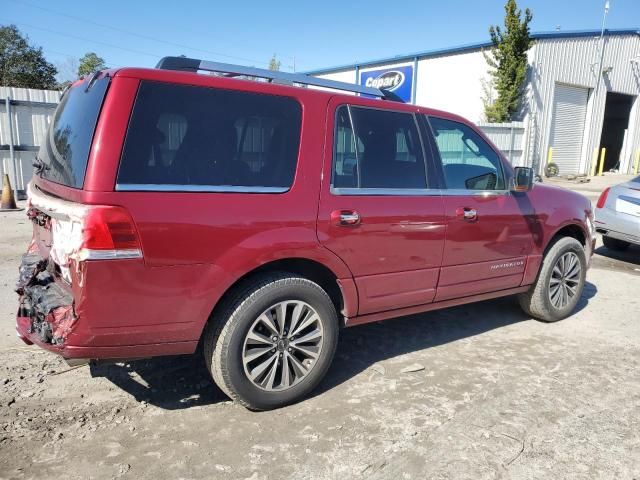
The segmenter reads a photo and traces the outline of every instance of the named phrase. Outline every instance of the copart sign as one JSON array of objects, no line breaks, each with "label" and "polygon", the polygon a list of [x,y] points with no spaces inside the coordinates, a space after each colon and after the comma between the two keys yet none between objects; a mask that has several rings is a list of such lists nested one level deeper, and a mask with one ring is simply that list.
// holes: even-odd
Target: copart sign
[{"label": "copart sign", "polygon": [[364,86],[382,89],[392,92],[406,102],[410,102],[412,89],[413,75],[413,66],[402,66],[361,72],[360,77],[360,84]]}]

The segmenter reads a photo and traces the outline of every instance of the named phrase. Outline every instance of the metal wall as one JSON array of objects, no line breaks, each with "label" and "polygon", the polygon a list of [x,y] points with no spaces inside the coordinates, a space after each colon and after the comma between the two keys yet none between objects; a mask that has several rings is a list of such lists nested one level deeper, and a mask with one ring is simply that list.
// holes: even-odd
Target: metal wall
[{"label": "metal wall", "polygon": [[[629,127],[631,146],[629,156],[635,155],[640,148],[640,109],[637,97],[640,93],[640,71],[639,64],[631,60],[640,54],[640,36],[636,34],[605,36],[603,64],[603,70],[611,69],[609,74],[598,75],[599,55],[599,37],[540,39],[534,44],[528,87],[528,106],[535,132],[532,145],[533,155],[542,165],[546,161],[547,153],[551,143],[551,129],[555,86],[559,83],[583,87],[590,90],[580,166],[580,173],[588,173],[594,154],[599,146],[607,91],[622,93],[636,96]],[[629,157],[621,162],[621,171],[626,173],[633,167]],[[596,83],[599,79],[600,83],[596,94]]]},{"label": "metal wall", "polygon": [[[588,173],[594,154],[599,146],[607,91],[637,96],[631,111],[627,140],[626,158],[622,158],[620,170],[624,173],[630,172],[640,149],[640,40],[638,32],[617,32],[605,35],[603,68],[612,70],[604,75],[597,76],[599,61],[599,35],[562,33],[539,36],[529,52],[529,74],[523,111],[518,117],[524,121],[523,145],[520,159],[513,162],[533,166],[541,173],[546,161],[550,143],[555,85],[559,83],[586,88],[590,90],[579,169],[580,173]],[[476,122],[482,121],[483,112],[483,83],[489,79],[489,68],[485,61],[481,47],[473,46],[435,55],[418,56],[415,60],[417,68],[414,103],[453,112]],[[357,83],[359,67],[353,66],[315,74],[320,77]],[[391,68],[408,62],[404,59],[392,59],[374,64],[367,64],[366,68]],[[484,124],[483,129],[508,157],[516,155],[505,148],[504,142],[493,137],[494,130]],[[597,95],[594,95],[596,80],[600,79]]]},{"label": "metal wall", "polygon": [[[27,89],[8,87],[0,87],[0,174],[9,173],[13,187],[17,190],[24,190],[33,173],[32,162],[46,133],[51,117],[60,98],[60,91]],[[10,115],[7,115],[7,98],[10,103],[9,107]],[[11,145],[13,145],[13,160],[11,156]],[[17,177],[14,172],[14,163],[17,171]]]},{"label": "metal wall", "polygon": [[514,166],[527,166],[528,162],[525,156],[526,142],[526,122],[496,123],[480,122],[476,124],[483,132],[496,146]]}]

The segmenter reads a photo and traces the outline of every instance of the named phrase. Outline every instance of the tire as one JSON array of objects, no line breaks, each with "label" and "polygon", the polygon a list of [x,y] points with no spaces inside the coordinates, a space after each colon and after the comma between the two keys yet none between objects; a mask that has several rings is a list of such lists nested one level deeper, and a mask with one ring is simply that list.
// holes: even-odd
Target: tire
[{"label": "tire", "polygon": [[545,166],[544,171],[546,177],[554,177],[559,175],[559,168],[557,164],[553,162],[550,162]]},{"label": "tire", "polygon": [[326,292],[317,284],[305,278],[292,274],[283,272],[261,276],[245,283],[231,293],[210,319],[203,339],[205,362],[216,384],[232,399],[252,410],[268,410],[284,406],[300,400],[310,393],[324,377],[334,356],[338,335],[338,320],[335,306]]},{"label": "tire", "polygon": [[611,250],[616,251],[624,251],[628,249],[631,243],[621,240],[617,239],[603,235],[602,239],[605,247]]},{"label": "tire", "polygon": [[[536,319],[546,322],[554,322],[565,318],[570,315],[577,305],[583,290],[586,276],[587,264],[585,252],[581,243],[572,237],[560,237],[548,249],[544,257],[541,268],[535,283],[531,287],[528,292],[519,295],[519,302],[524,311]],[[569,262],[575,260],[579,266],[578,275],[574,274]],[[558,271],[563,271],[562,265],[567,265],[568,271],[558,276]],[[563,259],[564,263],[559,262]],[[563,285],[567,285],[566,289]]]}]

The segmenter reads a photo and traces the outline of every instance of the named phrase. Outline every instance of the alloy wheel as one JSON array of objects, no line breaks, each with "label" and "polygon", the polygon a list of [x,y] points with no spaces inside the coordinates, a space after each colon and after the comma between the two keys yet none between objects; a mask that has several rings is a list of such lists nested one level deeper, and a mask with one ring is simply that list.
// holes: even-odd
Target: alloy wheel
[{"label": "alloy wheel", "polygon": [[256,386],[267,391],[280,391],[288,389],[302,381],[315,366],[323,346],[323,326],[318,314],[308,303],[297,300],[286,300],[273,305],[264,311],[252,324],[244,340],[242,359],[246,376]]},{"label": "alloy wheel", "polygon": [[558,258],[552,270],[548,292],[550,301],[555,308],[562,309],[568,305],[578,293],[578,288],[580,283],[582,266],[576,253],[572,252],[566,252]]}]

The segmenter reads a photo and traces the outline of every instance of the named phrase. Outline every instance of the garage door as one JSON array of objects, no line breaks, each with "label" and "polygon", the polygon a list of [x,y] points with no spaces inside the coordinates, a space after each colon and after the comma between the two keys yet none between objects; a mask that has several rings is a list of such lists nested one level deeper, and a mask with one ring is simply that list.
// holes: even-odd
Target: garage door
[{"label": "garage door", "polygon": [[579,173],[588,97],[588,89],[584,88],[560,84],[556,84],[555,88],[551,129],[550,147],[553,147],[553,160],[559,167],[560,175]]}]

